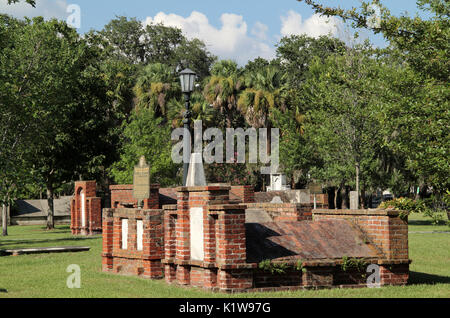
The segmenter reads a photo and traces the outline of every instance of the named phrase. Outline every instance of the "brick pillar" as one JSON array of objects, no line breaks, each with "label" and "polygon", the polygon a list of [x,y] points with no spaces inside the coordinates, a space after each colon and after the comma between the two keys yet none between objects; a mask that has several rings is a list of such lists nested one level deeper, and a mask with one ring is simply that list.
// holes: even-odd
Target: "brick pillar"
[{"label": "brick pillar", "polygon": [[73,198],[70,203],[71,219],[71,224],[70,226],[72,234],[75,234],[75,220],[76,216],[75,209],[75,199]]},{"label": "brick pillar", "polygon": [[178,284],[183,285],[189,285],[190,283],[190,266],[186,265],[177,265],[176,272],[176,280]]},{"label": "brick pillar", "polygon": [[216,260],[219,265],[242,264],[246,262],[246,248],[245,225],[245,212],[246,206],[242,205],[221,205],[209,207],[210,214],[218,214],[218,233],[216,233],[218,251],[216,251]]},{"label": "brick pillar", "polygon": [[102,229],[102,223],[101,202],[101,198],[96,197],[94,198],[90,198],[89,203],[89,224],[88,222],[89,230],[89,234],[94,234],[101,233]]},{"label": "brick pillar", "polygon": [[177,205],[163,205],[164,213],[164,260],[165,264],[164,269],[164,273],[165,279],[167,283],[173,283],[176,279],[176,267],[174,263],[176,255],[176,232],[177,210]]},{"label": "brick pillar", "polygon": [[212,215],[206,214],[204,220],[204,263],[216,263],[216,244],[217,246],[216,237],[216,227],[218,224],[218,215]]},{"label": "brick pillar", "polygon": [[253,186],[247,185],[244,186],[232,186],[230,192],[232,194],[238,198],[241,203],[255,203],[254,190]]},{"label": "brick pillar", "polygon": [[388,264],[380,266],[380,285],[406,285],[408,281],[409,275],[409,263],[404,264]]},{"label": "brick pillar", "polygon": [[176,234],[176,262],[179,264],[176,269],[176,279],[179,284],[186,285],[190,283],[189,274],[189,266],[184,265],[189,262],[190,258],[190,236],[189,229],[190,231],[189,214],[189,192],[183,192],[179,191],[177,195],[177,211]]},{"label": "brick pillar", "polygon": [[144,264],[145,276],[151,278],[162,278],[162,269],[161,260],[163,257],[163,210],[152,210],[146,211],[146,215],[144,219],[143,246],[142,256],[144,260]]},{"label": "brick pillar", "polygon": [[253,275],[252,270],[246,269],[219,269],[217,276],[217,287],[222,291],[239,291],[252,288],[253,286]]},{"label": "brick pillar", "polygon": [[152,184],[150,188],[150,193],[149,198],[144,200],[144,209],[158,209],[160,208],[159,199],[159,189],[160,185],[158,184]]},{"label": "brick pillar", "polygon": [[173,283],[176,279],[176,265],[172,264],[165,264],[164,268],[164,272],[165,280],[167,283]]},{"label": "brick pillar", "polygon": [[177,211],[176,234],[176,261],[190,261],[190,236],[189,232],[190,228],[189,217],[189,192],[178,192],[177,200]]},{"label": "brick pillar", "polygon": [[103,246],[102,251],[102,271],[111,271],[113,268],[113,259],[112,255],[113,249],[113,234],[114,226],[113,213],[111,209],[105,209],[103,217],[103,221],[102,228],[103,228],[102,235]]}]

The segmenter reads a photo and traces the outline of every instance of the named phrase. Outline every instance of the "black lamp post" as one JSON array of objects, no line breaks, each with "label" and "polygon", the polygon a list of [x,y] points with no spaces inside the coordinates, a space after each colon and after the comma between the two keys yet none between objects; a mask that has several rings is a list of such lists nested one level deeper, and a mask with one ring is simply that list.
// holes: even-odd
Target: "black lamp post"
[{"label": "black lamp post", "polygon": [[180,75],[181,89],[184,96],[185,101],[185,105],[186,111],[185,111],[183,123],[184,123],[184,130],[185,134],[183,138],[184,145],[183,158],[183,186],[187,185],[186,184],[187,177],[189,166],[190,155],[191,151],[192,139],[188,133],[190,130],[190,120],[191,116],[190,105],[190,96],[194,89],[194,85],[196,73],[189,69],[186,69],[182,71],[181,70]]}]

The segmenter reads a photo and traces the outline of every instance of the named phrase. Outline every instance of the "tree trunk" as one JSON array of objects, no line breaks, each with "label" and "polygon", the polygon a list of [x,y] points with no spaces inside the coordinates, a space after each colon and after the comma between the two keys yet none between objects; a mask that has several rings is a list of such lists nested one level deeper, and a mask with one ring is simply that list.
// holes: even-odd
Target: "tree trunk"
[{"label": "tree trunk", "polygon": [[7,213],[7,208],[6,204],[3,204],[2,207],[2,236],[6,236],[8,235],[7,228],[7,220],[8,222]]},{"label": "tree trunk", "polygon": [[340,188],[336,187],[334,189],[334,208],[337,209],[338,209],[337,202],[338,193],[339,189]]},{"label": "tree trunk", "polygon": [[366,192],[364,186],[361,191],[361,208],[364,209],[366,208],[365,199],[365,194]]},{"label": "tree trunk", "polygon": [[360,170],[360,166],[358,161],[355,165],[356,181],[355,179],[356,187],[355,191],[357,192],[358,204],[357,209],[359,209],[360,205],[360,189],[359,184]]},{"label": "tree trunk", "polygon": [[53,202],[54,195],[52,186],[47,186],[47,193],[48,211],[47,220],[47,229],[49,230],[54,229],[54,200]]},{"label": "tree trunk", "polygon": [[8,195],[8,199],[7,212],[7,226],[10,226],[11,224],[11,202],[12,202],[10,198],[10,195]]}]

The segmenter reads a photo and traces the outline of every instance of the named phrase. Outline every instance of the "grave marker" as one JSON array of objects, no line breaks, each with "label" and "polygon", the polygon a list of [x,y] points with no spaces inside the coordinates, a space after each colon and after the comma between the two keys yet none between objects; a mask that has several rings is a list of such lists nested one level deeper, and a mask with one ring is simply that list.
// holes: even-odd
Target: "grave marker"
[{"label": "grave marker", "polygon": [[146,163],[145,156],[141,156],[139,163],[134,169],[133,182],[133,196],[138,202],[138,208],[142,208],[144,204],[143,205],[143,200],[150,196],[150,166]]}]

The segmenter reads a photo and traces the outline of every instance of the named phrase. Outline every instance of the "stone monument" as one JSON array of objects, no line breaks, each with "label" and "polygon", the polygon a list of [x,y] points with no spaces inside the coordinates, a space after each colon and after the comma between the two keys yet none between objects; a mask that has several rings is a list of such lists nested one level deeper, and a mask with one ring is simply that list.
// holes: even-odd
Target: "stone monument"
[{"label": "stone monument", "polygon": [[194,186],[206,186],[206,180],[204,172],[203,164],[202,159],[202,154],[200,153],[192,153],[191,155],[186,184],[187,187]]},{"label": "stone monument", "polygon": [[139,163],[134,169],[133,182],[133,196],[138,202],[138,208],[143,208],[144,204],[144,199],[148,198],[150,194],[150,166],[146,163],[145,156],[141,156]]},{"label": "stone monument", "polygon": [[359,204],[358,192],[356,191],[350,191],[350,209],[352,210],[356,210],[360,207],[359,206],[358,202]]}]

